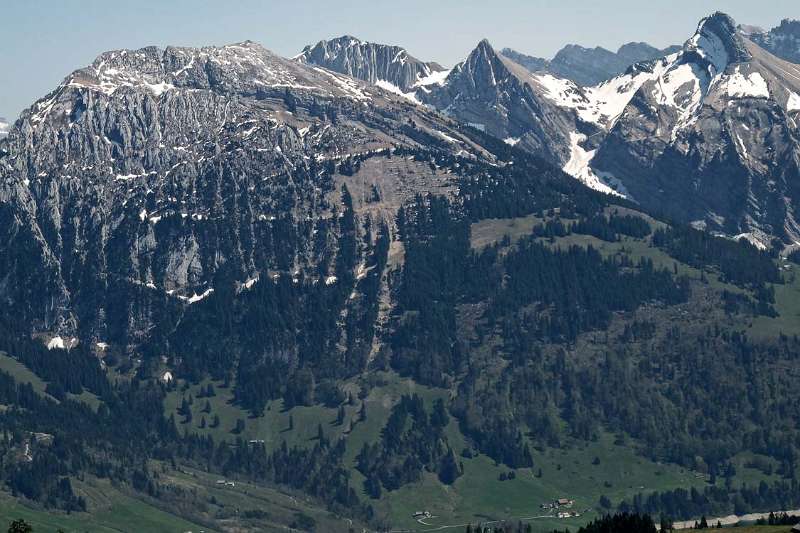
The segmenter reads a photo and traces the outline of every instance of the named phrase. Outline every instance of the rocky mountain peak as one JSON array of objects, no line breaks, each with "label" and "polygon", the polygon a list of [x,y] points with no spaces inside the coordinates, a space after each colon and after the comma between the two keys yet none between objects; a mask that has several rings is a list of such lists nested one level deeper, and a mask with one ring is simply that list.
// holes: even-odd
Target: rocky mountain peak
[{"label": "rocky mountain peak", "polygon": [[[475,157],[473,145],[438,115],[350,77],[320,67],[283,58],[250,41],[221,47],[120,50],[102,54],[90,65],[71,73],[60,85],[22,114],[11,134],[0,143],[0,217],[5,237],[0,248],[0,270],[19,281],[12,287],[0,282],[0,299],[19,306],[21,315],[38,331],[97,338],[127,346],[144,340],[158,309],[189,307],[220,288],[218,274],[223,266],[230,271],[231,281],[296,277],[301,273],[325,274],[323,286],[332,286],[352,273],[355,263],[335,273],[319,258],[336,256],[340,233],[332,212],[342,175],[352,175],[360,162],[395,147],[435,146],[438,151]],[[414,176],[423,169],[426,177],[409,184],[381,178],[392,200],[450,186],[442,172],[432,181],[430,164],[406,164]],[[121,320],[110,325],[104,320],[116,302],[89,280],[109,280],[120,292],[152,298],[151,311],[135,315],[126,302],[115,308]],[[39,266],[2,262],[21,250]],[[382,157],[370,167],[377,177],[389,175]],[[392,203],[385,211],[394,213],[401,203]],[[79,271],[93,274],[79,279]]]},{"label": "rocky mountain peak", "polygon": [[695,33],[685,44],[683,48],[687,55],[694,54],[698,56],[707,63],[709,68],[713,67],[713,75],[723,72],[729,64],[742,63],[750,60],[752,56],[745,45],[742,37],[739,33],[735,21],[728,15],[721,12],[716,12],[701,20]]},{"label": "rocky mountain peak", "polygon": [[456,67],[461,73],[473,82],[476,87],[481,86],[493,87],[511,75],[509,70],[500,55],[494,49],[487,39],[482,39],[463,63]]},{"label": "rocky mountain peak", "polygon": [[89,66],[79,69],[68,75],[56,89],[23,113],[22,117],[36,129],[46,122],[56,127],[76,123],[85,109],[96,101],[123,95],[171,100],[177,95],[192,91],[212,94],[218,96],[254,97],[258,99],[284,94],[289,91],[326,99],[341,98],[362,102],[370,99],[364,85],[350,78],[281,57],[251,40],[223,46],[202,48],[170,47],[163,49],[154,46],[133,50],[116,50],[103,53]]}]

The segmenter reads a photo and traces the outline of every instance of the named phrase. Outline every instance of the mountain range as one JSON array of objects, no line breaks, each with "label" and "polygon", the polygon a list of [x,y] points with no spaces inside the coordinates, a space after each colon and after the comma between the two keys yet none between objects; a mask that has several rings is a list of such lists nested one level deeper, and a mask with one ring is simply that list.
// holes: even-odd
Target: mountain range
[{"label": "mountain range", "polygon": [[[769,32],[740,29],[729,16],[717,13],[701,21],[695,33],[684,45],[659,51],[649,45],[630,43],[614,54],[601,49],[587,50],[571,44],[546,63],[507,49],[499,53],[485,39],[443,79],[423,89],[409,85],[399,92],[551,161],[590,186],[627,197],[671,217],[729,235],[743,235],[762,246],[770,246],[772,236],[791,244],[800,239],[793,207],[797,202],[798,154],[796,114],[800,108],[797,64],[791,62],[798,25],[787,20]],[[606,69],[590,75],[580,75],[581,64]],[[721,187],[715,176],[724,176],[727,187]],[[322,64],[337,71],[336,60]]]},{"label": "mountain range", "polygon": [[662,50],[637,42],[613,51],[568,46],[546,62],[483,41],[452,68],[414,58],[403,48],[345,36],[310,45],[286,59],[251,41],[209,47],[152,47],[104,52],[24,110],[0,141],[0,431],[0,518],[12,517],[21,502],[36,522],[84,530],[89,517],[114,530],[331,531],[450,528],[506,519],[561,530],[616,511],[679,519],[800,507],[799,358],[800,244],[800,68],[793,55],[797,24],[788,20],[767,33],[715,12],[688,30],[683,45]]}]

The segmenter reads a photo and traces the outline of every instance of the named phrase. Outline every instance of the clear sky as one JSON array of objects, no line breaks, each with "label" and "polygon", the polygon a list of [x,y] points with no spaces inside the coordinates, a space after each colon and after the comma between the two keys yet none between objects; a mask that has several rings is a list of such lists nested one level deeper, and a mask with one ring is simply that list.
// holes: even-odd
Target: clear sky
[{"label": "clear sky", "polygon": [[532,55],[550,57],[567,42],[613,49],[628,41],[646,41],[658,47],[681,43],[692,34],[700,18],[718,9],[727,12],[739,22],[771,28],[783,18],[800,18],[800,0],[357,0],[132,0],[0,0],[0,115],[14,120],[20,111],[54,88],[70,72],[88,64],[100,53],[107,50],[169,44],[191,46],[226,44],[251,39],[282,55],[294,56],[307,44],[348,33],[365,40],[402,45],[421,60],[435,60],[448,67],[463,59],[481,38],[487,37],[497,49],[507,46]]}]

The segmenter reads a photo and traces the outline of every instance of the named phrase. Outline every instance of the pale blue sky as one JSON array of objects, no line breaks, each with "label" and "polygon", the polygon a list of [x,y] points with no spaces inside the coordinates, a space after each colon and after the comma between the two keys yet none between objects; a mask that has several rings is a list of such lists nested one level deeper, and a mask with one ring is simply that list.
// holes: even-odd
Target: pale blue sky
[{"label": "pale blue sky", "polygon": [[731,14],[738,22],[773,27],[783,18],[800,18],[800,0],[458,0],[398,0],[394,1],[306,0],[283,1],[265,0],[116,0],[0,0],[0,114],[14,119],[20,111],[51,90],[71,71],[88,64],[104,50],[169,44],[195,46],[253,40],[284,56],[295,55],[307,44],[348,33],[366,40],[402,45],[422,60],[436,60],[448,67],[464,58],[480,39],[486,37],[498,48],[509,46],[529,54],[549,57],[567,42],[614,49],[624,42],[644,40],[658,46],[681,43],[691,35],[701,17],[718,9]]}]

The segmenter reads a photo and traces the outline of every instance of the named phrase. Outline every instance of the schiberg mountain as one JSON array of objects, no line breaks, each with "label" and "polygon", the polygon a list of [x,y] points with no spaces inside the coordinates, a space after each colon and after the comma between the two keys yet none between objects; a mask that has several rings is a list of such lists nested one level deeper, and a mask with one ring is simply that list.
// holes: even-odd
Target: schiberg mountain
[{"label": "schiberg mountain", "polygon": [[679,48],[659,51],[645,44],[624,45],[617,53],[568,47],[550,62],[539,62],[482,41],[453,69],[416,59],[402,48],[341,37],[307,47],[290,60],[249,41],[220,47],[119,50],[103,53],[22,112],[0,143],[0,517],[15,518],[20,501],[33,521],[82,530],[89,521],[121,531],[383,531],[418,527],[468,529],[489,517],[515,524],[535,515],[537,528],[564,530],[616,511],[652,533],[651,515],[668,521],[800,507],[800,325],[797,320],[800,181],[800,65],[791,62],[796,23],[786,21],[769,33],[740,28],[726,14],[714,13]]},{"label": "schiberg mountain", "polygon": [[626,103],[613,111],[620,115],[605,124],[606,134],[589,164],[592,169],[612,174],[623,183],[631,198],[678,219],[732,235],[744,234],[760,246],[768,246],[770,237],[779,237],[788,243],[800,240],[800,230],[796,210],[800,197],[800,139],[796,121],[800,112],[800,66],[774,56],[740,34],[729,16],[717,13],[701,22],[695,35],[685,43],[680,52],[649,64],[637,66],[624,76],[599,87],[595,91],[608,94],[611,87],[615,88],[615,96],[626,94]]}]

